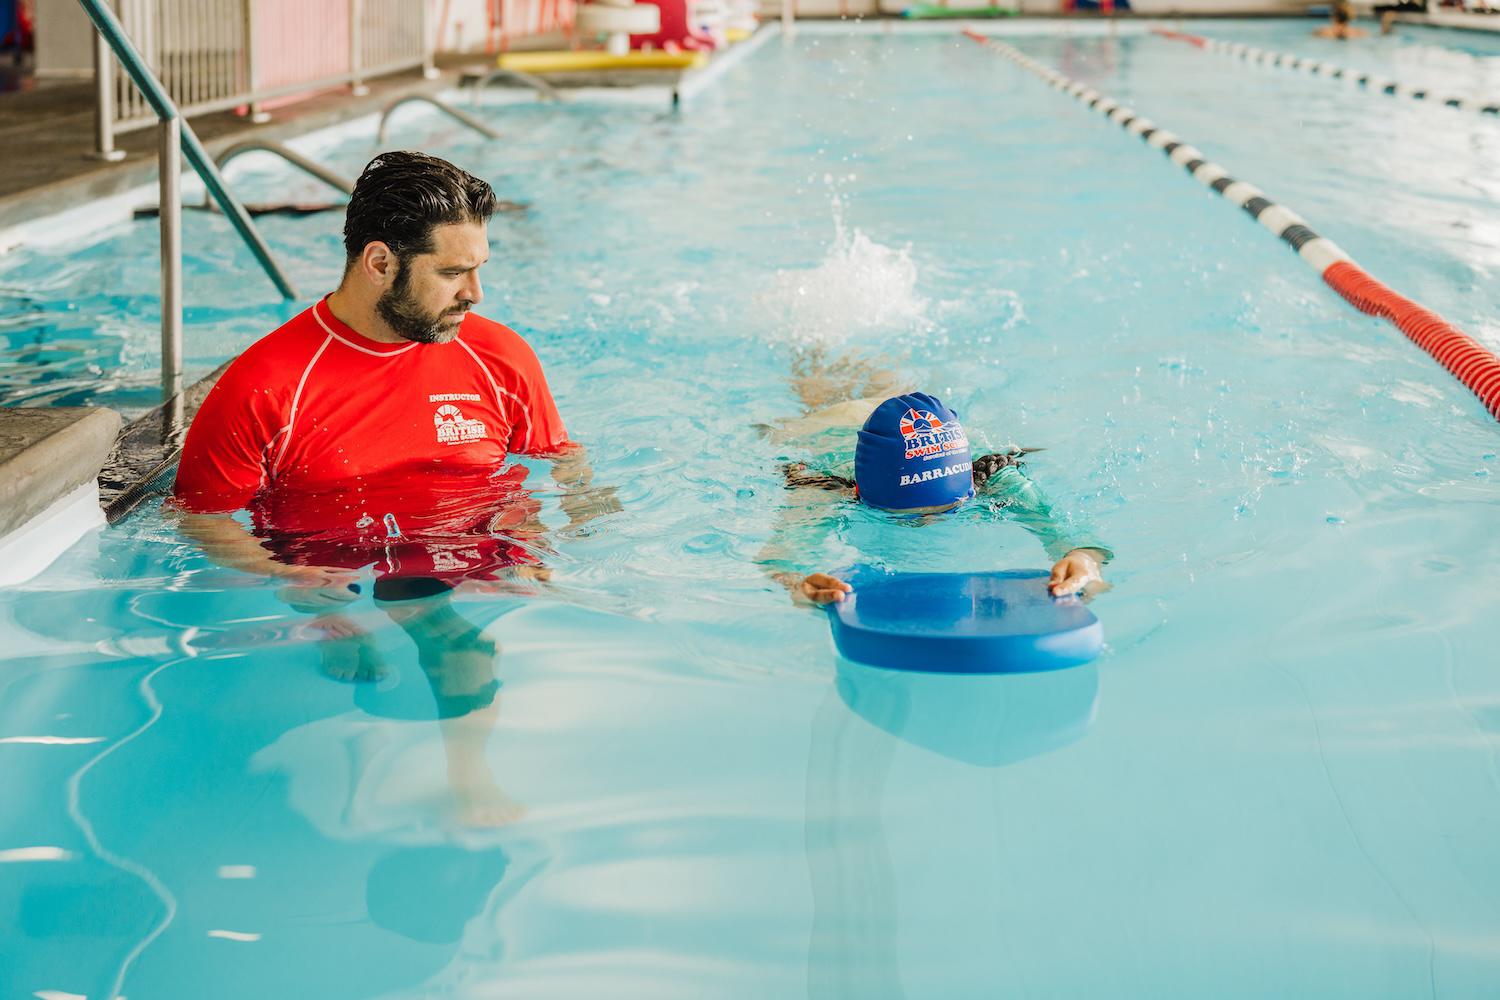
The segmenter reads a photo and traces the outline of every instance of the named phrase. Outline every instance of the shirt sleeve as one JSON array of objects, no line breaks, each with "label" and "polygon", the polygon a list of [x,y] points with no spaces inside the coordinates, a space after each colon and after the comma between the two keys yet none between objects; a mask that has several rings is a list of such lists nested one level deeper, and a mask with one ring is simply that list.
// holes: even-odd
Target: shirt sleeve
[{"label": "shirt sleeve", "polygon": [[247,390],[240,366],[232,365],[207,394],[187,433],[173,491],[177,507],[196,513],[227,512],[244,508],[265,482],[265,454],[282,424],[274,412],[274,406],[263,389]]},{"label": "shirt sleeve", "polygon": [[515,411],[511,415],[511,436],[506,451],[523,454],[542,454],[555,453],[569,443],[568,433],[546,380],[540,361],[530,346],[517,336],[518,347],[515,351],[514,365],[517,382],[516,391],[510,402]]},{"label": "shirt sleeve", "polygon": [[1001,503],[1003,516],[1020,524],[1041,541],[1049,557],[1055,561],[1074,549],[1091,548],[1103,552],[1107,561],[1113,557],[1112,550],[1098,539],[1092,529],[1075,517],[1060,515],[1036,483],[1014,465],[999,470],[985,485],[983,492]]}]

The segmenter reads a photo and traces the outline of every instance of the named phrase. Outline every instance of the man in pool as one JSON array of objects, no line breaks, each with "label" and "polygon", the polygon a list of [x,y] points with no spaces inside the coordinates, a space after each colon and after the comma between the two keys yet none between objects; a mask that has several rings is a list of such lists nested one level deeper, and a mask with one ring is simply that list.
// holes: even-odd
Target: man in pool
[{"label": "man in pool", "polygon": [[[374,681],[386,674],[374,641],[345,609],[361,596],[356,579],[373,564],[375,601],[414,640],[442,725],[454,789],[466,817],[477,823],[506,822],[518,810],[494,785],[482,760],[483,736],[494,723],[497,649],[450,606],[450,591],[468,581],[504,587],[546,577],[538,505],[523,487],[527,469],[505,464],[512,453],[549,457],[572,526],[614,509],[612,490],[591,488],[592,474],[582,447],[570,441],[535,352],[517,333],[471,311],[482,299],[479,271],[489,257],[487,223],[497,204],[491,185],[443,160],[418,152],[379,154],[362,172],[348,205],[344,229],[345,269],[339,288],[243,352],[208,393],[187,435],[174,489],[180,527],[218,564],[284,582],[277,595],[295,610],[310,615],[326,672],[340,679]],[[231,515],[248,508],[253,531]]]},{"label": "man in pool", "polygon": [[853,399],[827,406],[780,428],[783,440],[817,438],[861,421],[855,442],[853,478],[795,463],[784,466],[785,481],[792,492],[783,520],[761,560],[798,601],[826,604],[842,600],[853,588],[833,574],[792,569],[839,518],[838,501],[855,502],[920,524],[982,498],[993,509],[1038,535],[1055,560],[1048,585],[1052,595],[1090,594],[1105,587],[1100,568],[1112,557],[1109,549],[1093,540],[1075,537],[1058,522],[1048,501],[1022,470],[1023,448],[971,458],[969,442],[957,415],[935,397],[922,393],[904,393],[879,401],[875,398]]},{"label": "man in pool", "polygon": [[[425,590],[528,562],[512,539],[494,537],[501,521],[516,520],[524,470],[502,471],[510,453],[549,456],[570,518],[578,523],[597,513],[586,454],[570,440],[535,353],[516,332],[470,311],[483,299],[478,269],[489,259],[487,223],[497,203],[490,184],[437,157],[405,151],[380,154],[365,167],[350,198],[344,227],[345,271],[338,288],[237,357],[207,396],[187,436],[174,490],[176,507],[191,514],[182,524],[219,562],[325,592],[324,599],[341,600],[355,569],[375,563],[382,579],[425,579]],[[283,541],[274,555],[228,514],[248,507],[258,532]],[[426,537],[464,540],[462,545],[423,546]]]}]

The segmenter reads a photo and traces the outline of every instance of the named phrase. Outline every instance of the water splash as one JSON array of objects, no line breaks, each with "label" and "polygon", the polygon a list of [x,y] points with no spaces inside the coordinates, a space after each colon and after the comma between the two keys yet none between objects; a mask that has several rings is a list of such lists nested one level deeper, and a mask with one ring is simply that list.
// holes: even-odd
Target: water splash
[{"label": "water splash", "polygon": [[932,328],[926,314],[928,302],[917,294],[917,269],[908,247],[892,248],[873,241],[861,229],[846,226],[842,198],[835,192],[832,202],[836,238],[823,259],[815,268],[779,270],[758,301],[768,314],[778,335],[806,342],[839,343],[858,333],[878,329],[926,332]]}]

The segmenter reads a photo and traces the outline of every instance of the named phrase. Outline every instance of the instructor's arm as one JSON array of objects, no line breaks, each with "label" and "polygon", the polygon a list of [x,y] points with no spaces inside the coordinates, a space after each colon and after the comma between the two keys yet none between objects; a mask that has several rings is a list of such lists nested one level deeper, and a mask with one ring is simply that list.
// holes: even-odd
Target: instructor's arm
[{"label": "instructor's arm", "polygon": [[233,364],[206,396],[187,433],[169,508],[183,533],[199,544],[214,564],[256,575],[280,579],[301,587],[340,587],[357,577],[347,570],[291,565],[278,561],[244,525],[232,517],[234,511],[245,509],[266,482],[265,456],[285,421],[278,401],[261,391],[250,391],[243,383],[255,375],[246,376]]}]

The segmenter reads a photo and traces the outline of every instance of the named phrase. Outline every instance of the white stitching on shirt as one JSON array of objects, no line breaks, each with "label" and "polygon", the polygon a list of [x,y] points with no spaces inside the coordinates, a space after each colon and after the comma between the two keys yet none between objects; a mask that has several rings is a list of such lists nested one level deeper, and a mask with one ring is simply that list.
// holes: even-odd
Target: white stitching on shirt
[{"label": "white stitching on shirt", "polygon": [[[475,351],[460,338],[455,337],[454,341],[466,351],[480,368],[486,377],[497,396],[497,405],[502,401],[498,398],[504,396],[514,400],[519,407],[526,424],[525,437],[527,441],[534,445],[531,441],[531,424],[529,412],[523,400],[515,394],[505,389],[498,384],[488,368],[479,357]],[[506,450],[509,451],[509,443],[505,442]]]},{"label": "white stitching on shirt", "polygon": [[286,435],[281,448],[270,468],[270,475],[273,479],[278,471],[280,463],[291,441],[291,433],[296,417],[301,394],[312,369],[336,335],[329,331],[329,336],[325,339],[304,370],[294,395],[287,423],[278,431],[278,435]]},{"label": "white stitching on shirt", "polygon": [[320,301],[314,304],[312,310],[314,317],[322,328],[332,337],[344,345],[368,355],[385,358],[397,356],[419,345],[415,342],[410,343],[406,346],[392,351],[377,351],[359,345],[339,335],[323,319],[318,312],[318,306],[324,303]]}]

